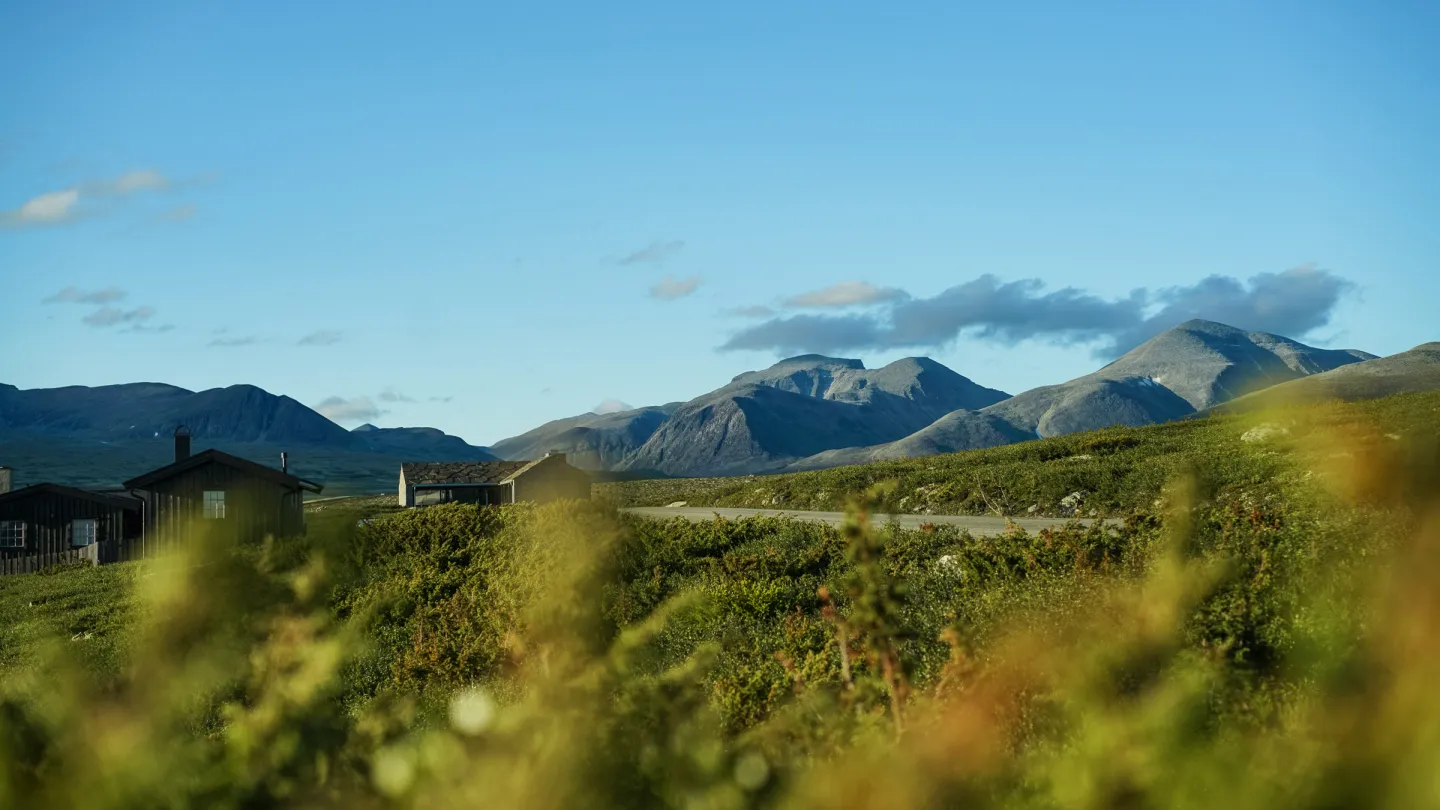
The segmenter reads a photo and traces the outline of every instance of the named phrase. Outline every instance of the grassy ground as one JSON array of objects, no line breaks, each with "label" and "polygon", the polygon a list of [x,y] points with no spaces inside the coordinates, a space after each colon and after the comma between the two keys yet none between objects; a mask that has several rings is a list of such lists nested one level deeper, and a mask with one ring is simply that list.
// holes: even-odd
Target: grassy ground
[{"label": "grassy ground", "polygon": [[[833,807],[1409,807],[1435,804],[1433,774],[1440,765],[1440,701],[1432,685],[1440,673],[1440,400],[1424,397],[1269,417],[1291,433],[1243,443],[1247,425],[1220,420],[1067,438],[1002,451],[1066,453],[1033,461],[1028,493],[1064,489],[1073,473],[1058,460],[1087,453],[1147,492],[1132,497],[1090,472],[1091,489],[1131,509],[1126,525],[974,539],[946,528],[913,532],[869,525],[866,515],[915,490],[869,491],[843,529],[776,519],[692,523],[626,518],[604,501],[479,509],[458,505],[399,511],[383,499],[312,503],[306,540],[226,552],[199,535],[187,559],[14,577],[0,585],[0,806],[47,807]],[[899,465],[944,484],[926,465],[965,470],[965,481],[1003,481],[1019,457],[991,451]],[[858,487],[883,467],[835,474]]]},{"label": "grassy ground", "polygon": [[[597,484],[596,494],[621,506],[662,506],[682,500],[691,506],[771,507],[832,511],[842,507],[847,497],[880,481],[895,480],[899,485],[891,507],[902,513],[1068,516],[1074,514],[1117,518],[1154,505],[1166,483],[1185,470],[1198,472],[1222,491],[1245,488],[1273,488],[1297,473],[1292,450],[1305,450],[1303,439],[1290,424],[1303,417],[1308,430],[1330,425],[1354,425],[1374,440],[1432,430],[1440,418],[1440,394],[1430,393],[1363,402],[1281,410],[1246,416],[1219,416],[1140,428],[1119,428],[1032,441],[990,449],[790,474],[732,478],[668,479]],[[1273,425],[1289,432],[1264,441],[1242,441],[1243,435],[1260,425]],[[1062,502],[1077,491],[1081,495],[1078,509],[1067,508]]]},{"label": "grassy ground", "polygon": [[53,643],[63,644],[83,661],[84,670],[101,674],[118,672],[129,651],[130,632],[136,624],[137,608],[132,597],[136,578],[141,572],[141,566],[129,563],[98,567],[83,565],[52,569],[44,574],[0,577],[0,641],[0,673],[33,672],[41,663],[44,649]]}]

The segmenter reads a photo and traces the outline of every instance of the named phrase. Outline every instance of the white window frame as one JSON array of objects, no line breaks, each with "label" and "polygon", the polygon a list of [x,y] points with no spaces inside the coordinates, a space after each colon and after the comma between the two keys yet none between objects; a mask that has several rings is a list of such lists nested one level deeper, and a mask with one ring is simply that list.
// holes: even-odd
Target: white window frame
[{"label": "white window frame", "polygon": [[92,518],[87,519],[74,519],[71,523],[71,547],[84,547],[97,543],[99,538],[98,526],[99,520]]},{"label": "white window frame", "polygon": [[27,539],[27,524],[21,520],[0,520],[0,548],[25,548]]},{"label": "white window frame", "polygon": [[202,493],[202,516],[206,519],[222,519],[226,518],[225,503],[225,490],[207,490]]}]

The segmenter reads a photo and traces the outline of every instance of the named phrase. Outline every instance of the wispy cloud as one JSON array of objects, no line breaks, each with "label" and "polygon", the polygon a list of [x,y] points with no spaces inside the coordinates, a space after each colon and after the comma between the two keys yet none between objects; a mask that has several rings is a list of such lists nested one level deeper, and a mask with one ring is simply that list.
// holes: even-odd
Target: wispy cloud
[{"label": "wispy cloud", "polygon": [[87,181],[78,185],[76,189],[84,194],[97,197],[110,196],[122,196],[142,191],[156,191],[171,188],[171,181],[154,169],[137,169],[125,173],[115,178]]},{"label": "wispy cloud", "polygon": [[[173,181],[154,169],[145,168],[128,171],[116,177],[84,181],[65,188],[41,193],[19,204],[16,208],[0,211],[0,228],[17,229],[60,225],[74,222],[87,217],[100,215],[108,210],[106,201],[112,204],[123,198],[146,192],[161,192],[206,182],[207,178],[194,178],[179,182]],[[196,213],[193,205],[182,205],[169,210],[162,218],[174,220],[188,219]]]},{"label": "wispy cloud", "polygon": [[682,240],[657,241],[644,248],[632,252],[623,256],[616,261],[618,265],[629,265],[645,263],[661,263],[681,250],[686,243]]},{"label": "wispy cloud", "polygon": [[606,399],[590,410],[592,413],[602,415],[633,410],[633,406],[617,399]]},{"label": "wispy cloud", "polygon": [[1115,357],[1167,329],[1194,318],[1204,318],[1242,328],[1298,337],[1327,324],[1334,308],[1354,285],[1331,272],[1308,265],[1277,273],[1260,273],[1245,281],[1230,276],[1212,276],[1188,286],[1133,290],[1127,297],[1108,299],[1071,287],[1048,291],[1038,278],[1006,282],[987,274],[928,298],[894,295],[880,311],[831,315],[803,314],[771,319],[736,332],[720,349],[725,350],[769,350],[779,352],[828,352],[945,346],[963,335],[979,339],[1012,343],[1029,339],[1060,340],[1093,344],[1099,354]]},{"label": "wispy cloud", "polygon": [[187,203],[175,206],[157,215],[156,220],[162,222],[184,222],[193,218],[197,213],[197,209],[195,205]]},{"label": "wispy cloud", "polygon": [[24,202],[17,209],[0,211],[0,227],[19,228],[62,224],[74,221],[80,217],[77,205],[80,199],[80,193],[73,188],[43,193]]},{"label": "wispy cloud", "polygon": [[154,333],[156,334],[170,332],[175,328],[173,324],[166,324],[155,326],[151,326],[141,323],[137,323],[121,329],[117,331],[128,333]]},{"label": "wispy cloud", "polygon": [[242,337],[224,338],[217,337],[211,340],[207,345],[208,347],[221,348],[231,348],[249,346],[260,342],[258,337],[254,336],[240,336]]},{"label": "wispy cloud", "polygon": [[733,308],[725,311],[726,315],[743,318],[767,318],[776,315],[775,310],[770,307],[762,305],[756,305],[754,306],[746,306]]},{"label": "wispy cloud", "polygon": [[433,396],[428,398],[428,402],[441,403],[448,403],[453,400],[453,396],[437,397],[439,396]]},{"label": "wispy cloud", "polygon": [[387,403],[412,403],[417,401],[415,399],[394,389],[393,387],[388,387],[378,395],[378,399]]},{"label": "wispy cloud", "polygon": [[142,323],[151,319],[155,314],[155,310],[147,306],[143,306],[129,310],[124,310],[115,307],[105,306],[84,317],[81,322],[94,327],[108,327],[126,324]]},{"label": "wispy cloud", "polygon": [[347,399],[339,396],[330,396],[314,406],[317,412],[337,423],[356,422],[369,422],[388,412],[380,408],[369,396],[361,396]]},{"label": "wispy cloud", "polygon": [[864,281],[845,281],[817,290],[793,296],[783,301],[786,308],[815,308],[840,307],[888,302],[908,297],[904,291],[896,288],[881,288]]},{"label": "wispy cloud", "polygon": [[67,303],[93,305],[100,305],[113,303],[122,300],[127,296],[127,292],[116,287],[108,287],[98,290],[88,291],[72,286],[68,286],[54,294],[42,300],[43,304]]},{"label": "wispy cloud", "polygon": [[700,276],[694,275],[678,279],[667,275],[649,289],[649,295],[654,298],[665,301],[673,301],[690,295],[697,289],[702,280]]},{"label": "wispy cloud", "polygon": [[321,330],[306,335],[298,340],[296,345],[301,346],[328,346],[342,341],[342,333],[332,330]]},{"label": "wispy cloud", "polygon": [[68,304],[98,307],[81,319],[82,323],[95,328],[125,327],[115,331],[126,333],[164,333],[174,329],[174,324],[153,325],[149,323],[157,313],[150,305],[126,309],[112,305],[129,297],[126,291],[113,286],[101,289],[87,290],[72,286],[67,286],[58,292],[42,300],[42,304]]}]

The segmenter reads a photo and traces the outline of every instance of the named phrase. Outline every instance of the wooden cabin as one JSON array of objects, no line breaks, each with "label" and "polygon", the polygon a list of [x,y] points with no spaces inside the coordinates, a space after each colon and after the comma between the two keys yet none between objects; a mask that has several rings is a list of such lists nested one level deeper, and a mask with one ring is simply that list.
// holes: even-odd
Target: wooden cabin
[{"label": "wooden cabin", "polygon": [[142,501],[126,494],[89,491],[50,483],[40,483],[0,494],[0,574],[29,573],[58,564],[87,561],[98,564],[132,559],[141,556],[143,540]]},{"label": "wooden cabin", "polygon": [[322,492],[322,485],[289,474],[284,454],[280,470],[213,449],[190,455],[189,432],[176,431],[176,460],[171,464],[125,482],[124,487],[144,502],[146,551],[162,551],[183,541],[188,532],[198,529],[221,533],[225,538],[239,542],[259,541],[268,535],[287,536],[305,533],[304,494]]},{"label": "wooden cabin", "polygon": [[592,479],[588,473],[568,464],[564,453],[551,453],[543,458],[530,461],[451,462],[414,462],[401,464],[397,502],[404,507],[424,506],[449,502],[485,504],[504,504],[524,501],[543,502],[561,499],[590,499]]}]

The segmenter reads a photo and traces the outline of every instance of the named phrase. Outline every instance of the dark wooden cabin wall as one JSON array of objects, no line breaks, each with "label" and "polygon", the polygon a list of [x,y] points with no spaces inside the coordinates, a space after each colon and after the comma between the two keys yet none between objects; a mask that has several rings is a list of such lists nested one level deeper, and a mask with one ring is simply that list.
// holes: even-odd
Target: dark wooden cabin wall
[{"label": "dark wooden cabin wall", "polygon": [[[134,530],[134,513],[118,506],[51,493],[38,493],[32,497],[17,499],[0,505],[0,520],[20,520],[26,523],[25,548],[0,548],[0,574],[29,573],[55,565],[86,560],[98,563],[131,559],[138,556],[140,541]],[[78,519],[93,519],[97,521],[97,542],[90,547],[71,547],[71,522]],[[127,515],[130,529],[127,534]]]},{"label": "dark wooden cabin wall", "polygon": [[[149,525],[146,532],[147,554],[164,552],[183,542],[190,532],[199,531],[217,532],[223,539],[244,542],[258,541],[269,535],[292,535],[304,532],[303,491],[290,489],[272,481],[245,473],[222,464],[206,464],[152,485],[144,494]],[[225,517],[221,519],[204,519],[203,495],[205,491],[225,491]]]}]

